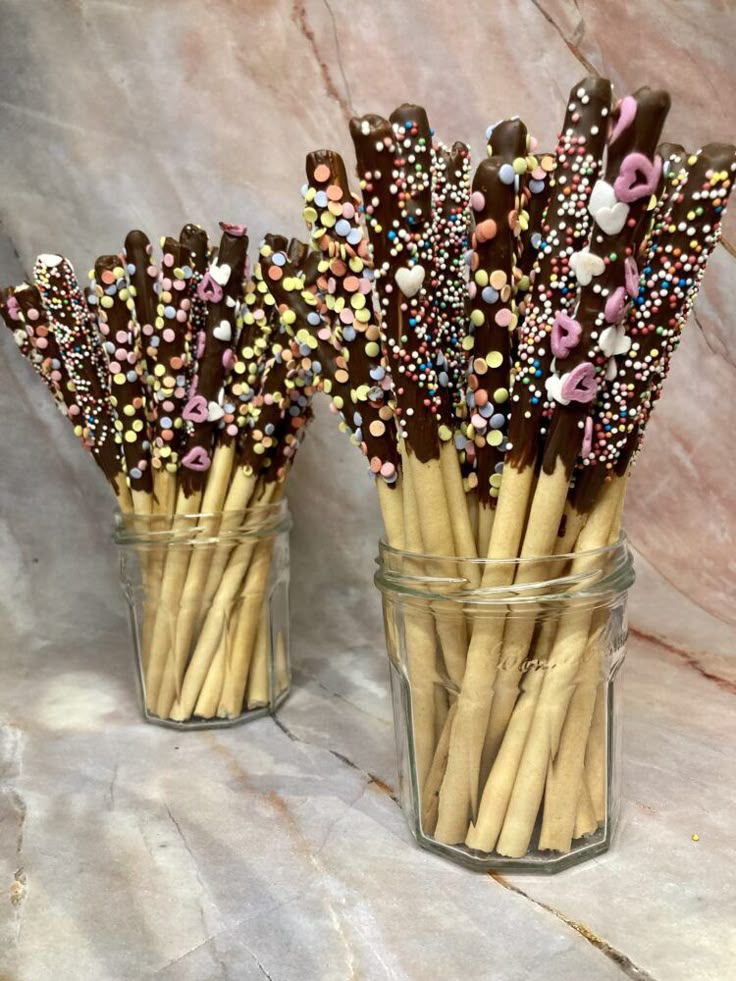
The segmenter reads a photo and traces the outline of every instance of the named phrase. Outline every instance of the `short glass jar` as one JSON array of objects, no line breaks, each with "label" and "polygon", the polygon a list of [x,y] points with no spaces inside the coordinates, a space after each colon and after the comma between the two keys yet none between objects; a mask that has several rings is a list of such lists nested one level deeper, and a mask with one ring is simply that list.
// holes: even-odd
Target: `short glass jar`
[{"label": "short glass jar", "polygon": [[179,728],[202,728],[235,725],[273,712],[288,694],[290,685],[289,642],[289,534],[291,519],[285,499],[277,503],[257,505],[244,511],[181,515],[117,515],[114,540],[119,549],[121,583],[127,600],[145,719],[149,722]]},{"label": "short glass jar", "polygon": [[608,849],[620,807],[620,701],[615,678],[625,655],[627,633],[626,598],[634,579],[632,554],[624,540],[592,551],[536,559],[468,560],[409,553],[381,544],[375,581],[382,593],[385,629],[390,665],[401,804],[419,845],[477,870],[556,872]]}]

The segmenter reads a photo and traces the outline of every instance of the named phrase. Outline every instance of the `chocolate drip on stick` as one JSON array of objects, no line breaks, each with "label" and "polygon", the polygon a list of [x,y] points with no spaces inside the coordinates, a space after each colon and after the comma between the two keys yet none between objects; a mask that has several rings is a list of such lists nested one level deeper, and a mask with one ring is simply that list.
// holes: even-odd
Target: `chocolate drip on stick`
[{"label": "chocolate drip on stick", "polygon": [[[191,303],[189,314],[189,328],[192,340],[193,350],[197,350],[204,341],[208,315],[208,303],[199,294],[199,286],[206,274],[210,258],[210,252],[207,232],[198,225],[187,223],[180,232],[179,243],[189,251],[192,274],[188,290]],[[191,357],[188,366],[187,382],[191,383],[192,376],[196,370],[196,361]]]},{"label": "chocolate drip on stick", "polygon": [[207,327],[203,345],[198,348],[197,370],[185,410],[185,417],[192,427],[182,454],[182,489],[187,498],[203,488],[204,475],[212,463],[212,439],[215,426],[223,416],[222,391],[226,376],[234,364],[233,346],[237,340],[235,335],[240,303],[243,295],[248,240],[243,227],[227,225],[224,229],[216,261],[211,262],[208,270],[199,284],[198,295],[208,303]]},{"label": "chocolate drip on stick", "polygon": [[[153,260],[152,247],[148,237],[141,230],[131,230],[126,237],[124,247],[127,270],[131,288],[131,294],[135,304],[136,318],[141,330],[144,358],[153,333],[157,314],[159,285],[159,272]],[[147,364],[147,373],[151,370]]]},{"label": "chocolate drip on stick", "polygon": [[519,165],[514,170],[514,161],[521,161],[525,166],[526,129],[519,120],[511,120],[497,125],[505,139],[498,140],[504,151],[481,163],[475,173],[471,200],[476,220],[472,244],[470,296],[472,308],[471,319],[475,329],[472,365],[468,380],[467,400],[470,410],[468,437],[474,441],[478,470],[477,475],[479,499],[486,507],[495,501],[501,481],[509,400],[509,377],[512,333],[517,323],[517,311],[513,296],[519,228],[517,189]]},{"label": "chocolate drip on stick", "polygon": [[471,212],[468,205],[470,194],[470,152],[465,144],[456,142],[451,148],[439,143],[435,149],[432,182],[432,221],[429,233],[429,247],[431,255],[431,285],[425,299],[425,331],[432,350],[432,358],[439,386],[440,410],[443,421],[439,431],[440,440],[447,441],[466,415],[465,393],[468,367],[468,355],[472,342],[469,332],[469,312],[467,256],[470,243]]},{"label": "chocolate drip on stick", "polygon": [[350,120],[350,129],[356,151],[364,208],[374,260],[377,293],[381,307],[383,329],[396,390],[398,425],[419,461],[423,463],[439,456],[438,428],[440,403],[436,374],[431,363],[431,346],[425,334],[423,322],[431,260],[426,235],[431,215],[431,180],[432,158],[431,134],[425,111],[421,107],[405,105],[393,112],[390,122],[379,116],[370,115]]},{"label": "chocolate drip on stick", "polygon": [[613,474],[624,476],[641,444],[649,416],[660,394],[672,357],[690,313],[709,259],[720,237],[722,224],[736,171],[736,151],[732,145],[711,144],[689,157],[680,147],[660,146],[660,152],[668,154],[671,166],[667,179],[667,206],[659,216],[649,248],[641,257],[641,284],[638,299],[628,316],[625,330],[632,343],[621,360],[615,378],[607,385],[596,411],[592,441],[592,452],[576,484],[575,500],[578,510],[591,510],[606,476]]},{"label": "chocolate drip on stick", "polygon": [[187,377],[191,355],[189,319],[191,300],[188,284],[192,276],[190,252],[174,239],[167,237],[162,241],[163,255],[158,288],[158,303],[151,333],[147,336],[145,323],[141,328],[144,340],[152,409],[152,465],[155,471],[165,471],[172,475],[177,473],[184,427],[182,413],[187,397]]},{"label": "chocolate drip on stick", "polygon": [[107,380],[107,369],[99,342],[94,339],[88,308],[71,264],[61,256],[46,254],[38,257],[34,269],[34,276],[49,326],[55,337],[75,394],[75,400],[84,421],[85,438],[102,470],[120,495],[123,469],[115,438],[115,414],[111,404]]},{"label": "chocolate drip on stick", "polygon": [[[283,326],[275,324],[273,331],[268,334],[268,346],[258,370],[260,385],[251,403],[249,423],[244,430],[238,446],[238,464],[255,474],[267,470],[281,431],[280,426],[290,408],[290,391],[300,383],[298,350],[295,342],[288,335]],[[254,269],[257,285],[257,290],[265,306],[277,310],[275,301],[270,292],[260,257]],[[270,253],[270,245],[261,246],[261,252]],[[280,239],[285,248],[287,239]]]},{"label": "chocolate drip on stick", "polygon": [[98,325],[108,359],[111,402],[116,411],[116,429],[121,445],[131,490],[149,494],[153,490],[150,465],[151,444],[146,412],[145,394],[141,375],[139,327],[135,318],[135,307],[125,270],[119,256],[107,255],[97,258],[92,275],[93,281],[92,308],[98,310]]},{"label": "chocolate drip on stick", "polygon": [[18,287],[0,290],[0,314],[11,331],[22,355],[27,359],[54,396],[62,412],[73,421],[80,415],[68,375],[54,334],[50,331],[38,291],[35,286],[24,284]]},{"label": "chocolate drip on stick", "polygon": [[[372,307],[369,257],[366,239],[359,221],[358,202],[350,193],[345,167],[341,157],[328,149],[309,153],[306,162],[307,184],[304,214],[315,246],[320,250],[315,283],[321,303],[322,310],[302,308],[304,330],[317,337],[319,354],[330,377],[328,391],[370,464],[371,471],[391,485],[395,484],[399,463],[391,399],[391,380],[382,359],[380,331]],[[332,323],[332,331],[324,324],[323,317]],[[311,269],[307,266],[305,270],[308,285]]]},{"label": "chocolate drip on stick", "polygon": [[506,464],[520,470],[535,463],[538,450],[538,437],[542,423],[546,394],[543,382],[549,374],[552,357],[549,336],[557,309],[570,310],[575,301],[575,287],[569,259],[588,241],[590,222],[587,206],[593,186],[600,173],[605,149],[611,93],[611,83],[606,79],[586,78],[571,90],[565,119],[556,150],[557,167],[550,177],[550,198],[542,229],[542,237],[524,324],[519,333],[519,345],[514,375],[508,449]]},{"label": "chocolate drip on stick", "polygon": [[[668,93],[645,88],[623,101],[610,138],[605,179],[597,182],[588,205],[595,222],[589,249],[576,253],[571,260],[580,288],[574,318],[558,310],[552,330],[550,347],[555,358],[556,370],[546,382],[548,393],[556,402],[548,433],[542,466],[546,473],[552,474],[559,458],[570,477],[584,438],[583,432],[597,385],[605,373],[609,359],[625,341],[620,323],[625,311],[626,293],[626,259],[634,259],[649,227],[649,213],[654,207],[662,179],[662,160],[654,152],[670,103]],[[594,361],[588,360],[591,344],[597,350]]]}]

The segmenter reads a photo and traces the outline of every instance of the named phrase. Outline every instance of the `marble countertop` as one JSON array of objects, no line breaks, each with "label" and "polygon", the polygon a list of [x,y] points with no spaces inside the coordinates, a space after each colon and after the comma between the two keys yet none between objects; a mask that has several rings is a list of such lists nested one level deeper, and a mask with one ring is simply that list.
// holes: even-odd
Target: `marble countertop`
[{"label": "marble countertop", "polygon": [[[0,693],[0,879],[5,897],[0,918],[0,977],[14,981],[114,981],[154,977],[173,981],[269,978],[273,981],[456,978],[520,981],[543,972],[544,979],[655,979],[663,981],[726,981],[736,962],[736,879],[733,844],[736,669],[728,658],[650,635],[636,609],[654,595],[662,618],[668,589],[643,562],[633,599],[634,623],[625,673],[623,812],[615,847],[604,856],[557,876],[495,876],[468,872],[415,847],[394,798],[395,768],[386,658],[382,650],[377,600],[367,575],[362,599],[376,630],[368,640],[366,619],[360,626],[361,643],[347,647],[316,627],[299,631],[294,652],[296,690],[279,714],[233,730],[176,733],[140,722],[132,663],[112,553],[97,544],[79,583],[72,584],[30,550],[21,556],[30,590],[55,582],[52,606],[70,611],[60,637],[43,628],[2,637],[3,683]],[[712,650],[728,642],[717,622],[700,624]],[[96,616],[80,598],[80,588],[105,616]]]},{"label": "marble countertop", "polygon": [[[111,541],[111,497],[4,330],[0,335],[0,981],[139,981],[414,979],[723,981],[736,975],[736,871],[733,860],[736,657],[736,451],[727,411],[736,383],[734,308],[736,216],[731,213],[652,426],[627,506],[626,525],[638,555],[624,691],[624,806],[617,840],[608,855],[553,877],[475,875],[415,847],[396,803],[394,747],[379,598],[370,581],[380,515],[362,463],[322,404],[291,481],[294,694],[278,715],[234,730],[178,734],[140,720],[131,649]],[[302,235],[300,198],[304,153],[321,145],[350,153],[346,120],[352,112],[388,111],[404,100],[423,102],[443,139],[466,139],[478,156],[487,124],[520,111],[543,149],[553,145],[568,88],[590,70],[610,76],[620,96],[644,84],[667,85],[674,99],[665,137],[692,146],[736,137],[733,54],[736,8],[723,0],[621,0],[614,12],[609,0],[500,0],[449,4],[418,0],[276,0],[268,4],[78,0],[0,0],[5,45],[0,63],[1,204],[0,284],[20,282],[39,251],[63,251],[85,272],[96,254],[118,250],[127,229],[141,225],[154,239],[193,219],[213,228],[219,218],[248,222],[254,244],[266,229]]]}]

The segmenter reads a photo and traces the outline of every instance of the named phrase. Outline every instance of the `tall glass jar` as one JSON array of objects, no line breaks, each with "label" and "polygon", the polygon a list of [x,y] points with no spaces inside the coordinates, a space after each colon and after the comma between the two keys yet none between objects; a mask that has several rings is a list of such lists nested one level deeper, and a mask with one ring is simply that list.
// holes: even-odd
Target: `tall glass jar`
[{"label": "tall glass jar", "polygon": [[418,844],[475,869],[555,872],[608,849],[619,811],[620,705],[616,677],[625,655],[627,633],[626,598],[634,579],[632,556],[625,539],[594,551],[529,560],[466,560],[409,553],[381,544],[375,583],[382,592],[386,640],[389,653],[401,803]]},{"label": "tall glass jar", "polygon": [[274,711],[287,695],[290,687],[288,586],[289,582],[289,530],[292,522],[285,499],[277,503],[257,505],[244,511],[170,516],[117,515],[114,539],[119,549],[121,582],[128,606],[145,720],[178,728],[200,728],[236,725]]}]

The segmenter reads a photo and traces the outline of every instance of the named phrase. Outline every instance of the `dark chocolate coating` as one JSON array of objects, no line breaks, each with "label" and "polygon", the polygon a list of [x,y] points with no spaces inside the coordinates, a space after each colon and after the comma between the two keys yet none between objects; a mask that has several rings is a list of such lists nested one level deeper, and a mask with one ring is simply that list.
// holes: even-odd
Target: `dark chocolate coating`
[{"label": "dark chocolate coating", "polygon": [[115,413],[111,406],[105,357],[84,297],[71,264],[65,258],[50,265],[40,256],[33,271],[50,330],[54,333],[70,380],[74,387],[76,403],[80,410],[80,416],[87,428],[90,450],[110,482],[117,481],[122,472],[122,462],[115,439]]},{"label": "dark chocolate coating", "polygon": [[[540,251],[533,271],[534,281],[527,303],[525,324],[519,338],[519,355],[523,355],[525,336],[541,323],[549,331],[547,305],[553,289],[562,290],[554,304],[570,303],[570,290],[574,291],[569,266],[570,252],[580,250],[588,240],[591,223],[587,210],[587,201],[601,169],[606,145],[607,125],[602,113],[610,107],[611,83],[607,79],[589,77],[572,87],[557,149],[558,165],[551,181],[550,197],[543,225],[543,237],[546,247]],[[545,403],[543,381],[550,373],[552,357],[548,336],[541,352],[537,343],[533,344],[534,377],[529,363],[517,361],[509,428],[509,448],[504,465],[520,470],[537,462]],[[582,205],[573,215],[569,215],[569,186],[570,176],[568,151],[572,145],[584,149],[589,158],[591,172],[585,175],[587,183],[578,186],[578,198]],[[566,170],[559,163],[560,155],[565,155],[568,163]],[[541,397],[534,394],[541,387]]]},{"label": "dark chocolate coating", "polygon": [[[139,329],[133,311],[129,310],[124,295],[129,285],[119,255],[104,255],[96,259],[94,271],[100,332],[111,364],[116,366],[117,370],[110,369],[110,383],[111,401],[117,415],[117,428],[129,483],[132,489],[150,493],[152,489],[150,432],[146,415],[146,397],[141,377],[140,360]],[[116,269],[124,272],[111,284],[103,282],[103,273],[114,273]],[[99,302],[103,295],[112,299],[112,306],[104,307]]]},{"label": "dark chocolate coating", "polygon": [[[420,290],[410,298],[403,295],[396,282],[397,271],[422,265],[426,283],[431,275],[430,258],[424,252],[423,233],[431,217],[431,135],[425,111],[405,104],[393,113],[390,122],[379,116],[372,115],[351,119],[350,129],[355,147],[376,277],[376,289],[381,303],[383,328],[394,378],[398,417],[413,451],[421,463],[439,457],[438,420],[439,401],[436,375],[432,369],[429,345],[409,321],[423,319],[424,301]],[[396,190],[397,180],[404,195],[400,203]],[[397,139],[392,123],[402,128]]]},{"label": "dark chocolate coating", "polygon": [[[366,352],[366,345],[375,333],[376,343],[381,341],[374,317],[364,324],[354,323],[355,335],[351,341],[345,338],[338,322],[330,324],[334,343],[318,339],[320,357],[333,383],[333,395],[338,394],[343,403],[343,416],[349,429],[354,433],[359,429],[365,453],[369,460],[377,459],[382,464],[391,464],[397,472],[399,465],[396,426],[389,410],[390,395],[371,375],[381,367],[382,355],[372,356]],[[313,283],[322,299],[320,313],[327,322],[332,316],[323,299],[331,289],[336,301],[344,301],[349,309],[352,292],[346,288],[345,280],[365,277],[369,268],[365,238],[355,245],[348,243],[346,236],[339,236],[330,229],[320,239],[320,252],[308,254],[302,265],[307,289]],[[340,155],[331,150],[319,150],[307,155],[305,167],[309,186],[319,191],[331,186],[339,187],[342,192],[342,201],[356,206],[356,214],[348,221],[352,230],[360,229],[356,198],[352,196],[344,163]],[[318,181],[314,175],[318,166],[327,166],[329,173],[325,180]],[[322,227],[322,217],[329,208],[313,205],[317,213],[316,226]],[[359,275],[349,268],[349,262],[357,258],[364,264]],[[370,397],[360,400],[352,394],[363,387],[367,389]],[[385,430],[379,435],[372,434],[380,420]],[[305,321],[304,327],[312,334],[318,333]],[[356,427],[355,417],[357,411],[363,421]],[[315,256],[319,257],[315,275]],[[370,293],[366,308],[370,309]]]},{"label": "dark chocolate coating", "polygon": [[[571,349],[567,357],[557,359],[558,372],[562,375],[588,360],[594,330],[602,331],[602,312],[607,296],[624,282],[624,260],[627,255],[635,256],[648,229],[650,194],[629,202],[628,219],[619,233],[606,234],[598,225],[594,225],[590,242],[590,252],[607,260],[604,271],[588,285],[580,287],[575,318],[583,328],[579,343]],[[666,92],[645,87],[636,92],[637,110],[633,123],[625,129],[609,149],[606,166],[606,180],[613,185],[619,175],[622,162],[630,153],[639,153],[650,160],[654,158],[659,137],[670,106],[670,98]],[[589,404],[572,400],[567,406],[560,403],[555,405],[547,436],[542,464],[545,472],[552,473],[558,460],[562,461],[567,474],[571,476],[582,442],[582,426],[590,412]],[[596,367],[600,382],[607,360],[602,357]]]},{"label": "dark chocolate coating", "polygon": [[[499,176],[500,169],[511,162],[509,158],[494,155],[480,164],[475,173],[472,187],[474,195],[483,195],[484,206],[475,212],[477,229],[473,238],[475,291],[471,303],[473,310],[483,315],[483,322],[475,327],[473,353],[474,359],[468,382],[474,397],[479,390],[487,394],[488,404],[494,405],[494,393],[500,390],[508,391],[510,384],[509,372],[510,368],[511,336],[508,326],[499,326],[494,319],[500,311],[513,311],[514,305],[511,294],[514,275],[516,247],[510,218],[516,209],[517,197],[513,183],[504,183]],[[491,431],[490,420],[486,420],[486,427],[478,431],[484,443],[476,448],[479,499],[486,507],[496,503],[490,492],[490,478],[504,458],[504,445],[492,446],[488,441]],[[507,284],[501,289],[493,289],[496,299],[484,299],[487,288],[476,281],[478,272],[490,276],[495,272],[504,272]],[[493,222],[496,229],[494,236],[478,239],[478,229],[484,229],[484,222]],[[497,365],[487,364],[487,357],[491,352],[499,354],[502,361]],[[507,402],[498,405],[500,412],[505,416],[508,406]],[[512,151],[516,157],[515,146]]]},{"label": "dark chocolate coating", "polygon": [[127,261],[134,266],[133,272],[129,272],[130,281],[135,291],[135,298],[136,316],[139,324],[153,326],[156,316],[158,301],[154,286],[157,281],[157,276],[152,277],[147,273],[148,268],[155,265],[152,254],[150,241],[143,231],[137,230],[131,230],[125,238],[125,252]]},{"label": "dark chocolate coating", "polygon": [[[197,365],[197,385],[194,394],[205,399],[208,404],[217,402],[227,374],[227,351],[231,352],[237,343],[236,329],[238,309],[243,296],[248,239],[246,235],[236,235],[224,230],[220,243],[217,259],[218,267],[230,266],[230,276],[222,287],[222,298],[218,301],[208,301],[208,313],[203,354]],[[182,455],[181,485],[186,497],[201,490],[206,479],[206,471],[194,470],[186,466],[187,455],[198,448],[211,456],[213,437],[217,422],[206,420],[202,422],[193,422]],[[226,339],[216,336],[223,331],[224,325],[229,325],[231,335]]]},{"label": "dark chocolate coating", "polygon": [[[27,359],[59,403],[63,405],[71,418],[79,411],[55,335],[49,328],[43,309],[40,295],[35,286],[26,283],[14,288],[0,289],[0,314],[18,342],[19,335],[23,343],[18,345],[22,355]],[[8,303],[12,296],[17,305],[19,320],[14,320],[10,315]],[[28,316],[30,310],[39,315],[34,319]]]}]

